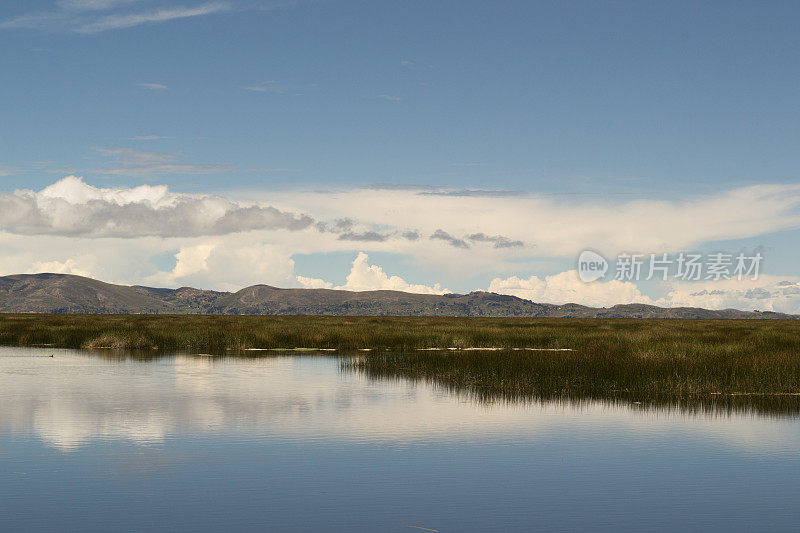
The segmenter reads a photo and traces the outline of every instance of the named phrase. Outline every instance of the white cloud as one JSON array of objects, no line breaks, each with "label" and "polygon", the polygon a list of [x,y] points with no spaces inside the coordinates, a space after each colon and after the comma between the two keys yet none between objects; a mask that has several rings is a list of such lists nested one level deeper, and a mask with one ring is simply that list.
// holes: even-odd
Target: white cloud
[{"label": "white cloud", "polygon": [[334,284],[331,282],[327,282],[322,279],[316,278],[312,278],[296,275],[296,280],[301,284],[303,288],[314,289],[334,289]]},{"label": "white cloud", "polygon": [[[478,276],[495,277],[487,289],[543,302],[575,302],[598,307],[628,302],[800,312],[794,277],[764,278],[750,286],[710,282],[693,286],[679,284],[665,285],[651,302],[635,285],[623,282],[582,284],[570,272],[538,277],[510,276],[515,273],[553,272],[588,246],[611,257],[624,250],[667,252],[689,250],[709,241],[719,242],[799,227],[800,188],[793,186],[757,186],[679,202],[633,201],[586,201],[530,195],[437,195],[430,189],[360,189],[336,192],[265,191],[223,196],[177,193],[162,185],[108,188],[95,187],[72,175],[38,191],[0,192],[0,274],[50,270],[79,273],[116,283],[234,289],[258,283],[286,286],[326,287],[354,290],[390,289],[424,293],[446,293],[440,285],[411,284],[401,271],[390,274],[369,262],[367,253],[392,253],[433,274],[435,280],[447,280],[447,285]],[[295,254],[359,253],[344,285],[297,275],[292,258]],[[163,164],[170,154],[128,151],[114,154],[122,164]],[[175,264],[165,268],[164,257],[175,256]],[[469,247],[452,246],[460,239]],[[442,238],[430,239],[440,229]]]},{"label": "white cloud", "polygon": [[249,172],[264,173],[293,172],[296,170],[290,168],[272,167],[253,167],[245,169]]},{"label": "white cloud", "polygon": [[[388,228],[417,231],[424,236],[436,235],[435,240],[423,239],[413,248],[420,251],[420,260],[439,265],[453,264],[454,253],[459,260],[478,261],[482,255],[457,243],[473,235],[500,236],[511,242],[520,241],[526,245],[501,248],[489,257],[496,262],[498,257],[529,257],[533,252],[539,257],[575,258],[587,246],[611,258],[622,252],[669,253],[695,249],[704,243],[748,238],[780,231],[800,228],[800,185],[758,185],[675,201],[655,200],[586,199],[519,193],[494,195],[491,191],[455,195],[426,188],[358,189],[339,191],[311,192],[303,191],[271,192],[269,198],[276,206],[285,203],[296,209],[315,214],[317,219],[355,218],[368,229]],[[248,191],[248,195],[259,197],[258,191]]]},{"label": "white cloud", "polygon": [[278,94],[292,93],[297,94],[302,93],[303,91],[317,88],[317,84],[283,84],[272,81],[267,81],[254,85],[240,86],[239,88],[247,91],[267,93]]},{"label": "white cloud", "polygon": [[73,259],[69,259],[65,261],[38,261],[32,264],[27,273],[48,273],[69,274],[81,276],[92,277],[90,272],[79,267],[77,261]]},{"label": "white cloud", "polygon": [[152,83],[146,82],[148,83],[138,83],[137,85],[140,87],[146,88],[152,90],[167,90],[168,86],[162,84],[156,83]]},{"label": "white cloud", "polygon": [[176,264],[172,272],[173,278],[183,278],[187,276],[208,270],[208,259],[215,247],[213,244],[200,244],[193,246],[188,246],[181,248],[175,256]]},{"label": "white cloud", "polygon": [[229,4],[221,2],[213,2],[194,7],[169,7],[146,12],[109,15],[79,26],[76,31],[85,34],[93,34],[115,29],[122,29],[147,24],[161,23],[173,20],[202,16],[230,10]]},{"label": "white cloud", "polygon": [[300,276],[296,276],[297,281],[306,288],[334,288],[338,290],[361,291],[390,290],[424,294],[446,294],[452,291],[442,288],[438,283],[433,286],[411,284],[402,278],[394,275],[390,276],[384,272],[382,268],[376,265],[370,265],[367,253],[360,252],[353,262],[351,270],[347,276],[345,284],[337,287],[330,283],[320,279],[308,278]]},{"label": "white cloud", "polygon": [[176,256],[176,265],[170,273],[159,272],[149,278],[148,282],[172,286],[182,285],[223,290],[236,291],[244,287],[259,284],[268,284],[283,287],[296,284],[293,261],[290,252],[283,247],[243,236],[234,236],[223,240],[215,239],[211,242],[206,239],[196,240],[181,247]]},{"label": "white cloud", "polygon": [[394,95],[386,94],[380,94],[375,97],[377,98],[390,101],[398,102],[402,100],[402,98]]},{"label": "white cloud", "polygon": [[800,315],[800,276],[778,276],[761,274],[757,280],[745,279],[741,280],[735,279],[714,281],[674,283],[668,286],[665,297],[658,300],[658,304],[673,307],[700,307],[712,309],[725,309],[730,308],[748,310],[773,311]]},{"label": "white cloud", "polygon": [[595,307],[606,307],[622,303],[653,303],[650,298],[642,294],[636,284],[626,281],[613,280],[606,282],[586,283],[580,280],[576,271],[572,270],[545,277],[543,280],[534,275],[526,279],[514,276],[504,279],[496,278],[491,281],[488,290],[495,293],[510,295],[540,303],[549,303],[556,304],[575,303]]},{"label": "white cloud", "polygon": [[267,81],[257,85],[244,86],[240,86],[241,89],[250,91],[255,92],[273,92],[274,85],[274,81]]},{"label": "white cloud", "polygon": [[56,4],[63,9],[82,10],[105,10],[118,7],[141,0],[59,0]]},{"label": "white cloud", "polygon": [[142,135],[140,136],[136,136],[123,138],[123,140],[132,141],[149,141],[167,139],[172,138],[168,136],[152,135]]},{"label": "white cloud", "polygon": [[176,6],[169,2],[161,1],[162,5],[145,11],[131,11],[128,7],[133,4],[138,4],[141,0],[59,0],[52,10],[29,13],[0,22],[0,29],[32,29],[50,31],[64,31],[82,34],[95,34],[111,30],[131,28],[137,26],[159,24],[175,20],[199,17],[231,11],[233,7],[229,2],[213,2],[184,6]]},{"label": "white cloud", "polygon": [[182,236],[217,235],[264,229],[300,230],[310,227],[314,221],[310,217],[281,211],[271,206],[239,204],[218,196],[174,194],[165,186],[144,185],[132,188],[110,189],[90,186],[77,177],[69,176],[38,192],[22,190],[11,193],[0,193],[0,229],[17,234],[50,234],[71,236],[136,238],[146,236]]},{"label": "white cloud", "polygon": [[761,275],[758,280],[742,279],[690,282],[670,282],[663,284],[664,296],[653,300],[642,293],[636,284],[626,281],[613,280],[606,282],[583,283],[574,270],[540,278],[534,276],[524,279],[515,276],[493,279],[488,288],[490,292],[511,295],[541,303],[551,303],[555,304],[574,303],[595,307],[606,307],[618,304],[641,303],[666,307],[697,307],[717,310],[730,309],[772,311],[791,314],[800,314],[800,276],[787,276]]}]

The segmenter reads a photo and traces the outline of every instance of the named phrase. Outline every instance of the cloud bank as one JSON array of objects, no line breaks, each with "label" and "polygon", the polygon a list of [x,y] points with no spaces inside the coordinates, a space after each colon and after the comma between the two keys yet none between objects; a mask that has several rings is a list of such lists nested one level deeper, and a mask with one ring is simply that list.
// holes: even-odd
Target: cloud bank
[{"label": "cloud bank", "polygon": [[270,194],[271,201],[282,201],[324,218],[353,218],[372,228],[393,228],[399,231],[417,232],[440,252],[428,254],[428,262],[452,262],[453,257],[473,261],[480,243],[498,249],[492,256],[518,257],[535,252],[536,256],[574,258],[587,246],[611,258],[621,252],[670,253],[695,249],[704,243],[741,239],[800,228],[800,185],[757,185],[677,200],[637,199],[633,200],[557,197],[529,193],[494,196],[477,190],[470,194],[432,194],[429,187],[364,188],[321,193],[294,191]]},{"label": "cloud bank", "polygon": [[[687,250],[704,243],[746,238],[799,227],[800,186],[764,185],[672,202],[648,200],[606,202],[535,196],[432,195],[429,188],[355,189],[340,191],[236,191],[223,195],[177,193],[162,184],[127,187],[96,187],[72,175],[42,189],[0,192],[0,274],[49,271],[87,275],[115,283],[166,286],[188,285],[228,291],[259,283],[283,286],[376,290],[385,289],[431,294],[445,294],[457,282],[460,292],[485,289],[542,302],[603,306],[635,302],[669,306],[695,306],[800,312],[799,279],[774,273],[755,282],[666,283],[645,294],[640,286],[629,282],[583,283],[565,267],[587,246],[613,257],[621,251],[669,252]],[[352,254],[355,259],[343,286],[328,281],[339,273],[328,272],[319,280],[296,270],[294,256],[320,256],[332,253]],[[416,283],[369,262],[369,253],[393,254],[413,264],[426,277]],[[159,164],[158,156],[135,153],[114,154],[124,165]]]}]

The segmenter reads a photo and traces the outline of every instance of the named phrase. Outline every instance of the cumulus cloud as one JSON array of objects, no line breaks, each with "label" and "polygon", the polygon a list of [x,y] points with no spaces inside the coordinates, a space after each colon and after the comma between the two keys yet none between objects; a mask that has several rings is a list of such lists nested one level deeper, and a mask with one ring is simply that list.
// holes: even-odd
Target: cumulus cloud
[{"label": "cumulus cloud", "polygon": [[175,255],[176,263],[171,273],[174,278],[184,278],[191,275],[208,270],[208,260],[215,247],[213,244],[198,244],[200,245],[187,246],[180,249]]},{"label": "cumulus cloud", "polygon": [[261,229],[301,230],[313,225],[312,217],[282,211],[270,206],[255,205],[245,206],[218,196],[174,194],[165,186],[142,186],[125,189],[103,189],[86,184],[79,177],[69,176],[38,192],[22,190],[11,193],[0,193],[0,228],[9,232],[21,234],[53,234],[75,236],[136,238],[146,236],[190,236],[226,234]]},{"label": "cumulus cloud", "polygon": [[27,273],[47,273],[68,274],[88,277],[92,277],[90,272],[79,267],[77,261],[73,259],[69,259],[65,261],[35,261],[27,271]]},{"label": "cumulus cloud", "polygon": [[352,267],[344,285],[336,287],[331,283],[320,279],[297,276],[297,280],[304,288],[323,288],[354,291],[391,290],[422,294],[446,294],[452,291],[442,288],[438,283],[432,286],[412,284],[398,276],[386,274],[381,267],[369,264],[369,259],[366,253],[360,252],[353,262]]},{"label": "cumulus cloud", "polygon": [[334,283],[325,281],[325,280],[317,278],[312,278],[296,275],[296,280],[300,283],[303,288],[312,289],[334,289]]},{"label": "cumulus cloud", "polygon": [[543,280],[536,276],[521,278],[514,276],[504,279],[496,278],[491,281],[488,290],[496,293],[510,295],[540,303],[549,303],[556,304],[575,303],[595,307],[605,307],[623,303],[642,303],[653,304],[652,300],[641,293],[639,289],[633,282],[614,280],[606,282],[586,283],[580,280],[577,271],[572,270],[545,277]]},{"label": "cumulus cloud", "polygon": [[247,286],[266,283],[281,286],[294,285],[294,263],[289,252],[281,246],[257,240],[225,237],[182,246],[176,256],[177,263],[170,273],[157,273],[151,280],[170,285],[188,285],[196,287],[207,287],[235,291]]}]

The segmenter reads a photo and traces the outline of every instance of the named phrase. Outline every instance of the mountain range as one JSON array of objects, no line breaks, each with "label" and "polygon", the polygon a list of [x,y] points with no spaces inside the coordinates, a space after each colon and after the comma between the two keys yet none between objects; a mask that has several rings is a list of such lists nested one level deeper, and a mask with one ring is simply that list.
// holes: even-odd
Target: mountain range
[{"label": "mountain range", "polygon": [[732,309],[712,310],[697,308],[665,308],[641,304],[626,304],[603,308],[595,308],[574,304],[558,305],[534,302],[513,296],[479,291],[465,294],[428,295],[385,290],[357,292],[327,289],[285,289],[264,285],[255,285],[232,293],[185,287],[174,289],[116,285],[85,277],[63,274],[43,273],[4,276],[0,278],[0,313],[158,314],[327,315],[417,316],[444,316],[618,318],[798,318],[794,316],[771,312],[749,312]]}]

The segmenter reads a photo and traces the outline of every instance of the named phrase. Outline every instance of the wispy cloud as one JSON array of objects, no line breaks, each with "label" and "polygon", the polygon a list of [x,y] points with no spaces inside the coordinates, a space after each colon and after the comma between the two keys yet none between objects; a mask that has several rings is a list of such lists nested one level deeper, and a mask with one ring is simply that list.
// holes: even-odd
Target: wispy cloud
[{"label": "wispy cloud", "polygon": [[56,4],[60,7],[66,10],[105,10],[115,8],[136,2],[142,0],[59,0]]},{"label": "wispy cloud", "polygon": [[376,96],[376,98],[385,100],[397,102],[402,101],[402,98],[394,95],[386,94],[380,94]]},{"label": "wispy cloud", "polygon": [[245,169],[250,172],[265,173],[290,172],[294,172],[296,170],[291,168],[271,167],[254,167]]},{"label": "wispy cloud", "polygon": [[453,190],[451,189],[441,188],[437,190],[427,190],[421,191],[417,194],[432,196],[469,197],[499,198],[523,196],[527,194],[523,191],[497,190],[465,189]]},{"label": "wispy cloud", "polygon": [[94,148],[94,150],[112,159],[114,164],[95,170],[101,174],[132,176],[152,176],[170,174],[212,174],[226,171],[231,169],[231,165],[190,164],[180,163],[178,154],[133,149],[129,148]]},{"label": "wispy cloud", "polygon": [[181,6],[172,5],[168,2],[161,2],[163,5],[147,10],[130,10],[143,0],[61,0],[56,2],[53,9],[25,14],[0,22],[0,29],[31,29],[47,31],[63,31],[81,34],[95,34],[111,30],[130,28],[143,25],[157,24],[175,20],[204,16],[233,10],[231,3],[221,1]]},{"label": "wispy cloud", "polygon": [[143,135],[141,136],[136,136],[123,138],[122,140],[131,141],[151,141],[156,140],[167,139],[172,138],[168,136],[152,135]]},{"label": "wispy cloud", "polygon": [[266,81],[253,85],[239,86],[240,89],[255,92],[278,94],[284,94],[288,93],[297,94],[301,94],[303,91],[317,89],[317,84],[288,84],[278,83],[274,81]]},{"label": "wispy cloud", "polygon": [[255,92],[276,92],[275,89],[274,82],[268,81],[257,85],[241,86],[238,88],[245,90]]},{"label": "wispy cloud", "polygon": [[433,185],[403,184],[382,183],[368,185],[363,188],[379,191],[383,190],[396,191],[412,191],[416,194],[428,196],[472,197],[500,198],[507,197],[517,197],[528,196],[531,194],[524,191],[516,190],[486,189],[454,189],[450,187]]},{"label": "wispy cloud", "polygon": [[10,167],[0,164],[0,176],[9,176],[17,173],[21,171],[20,170],[15,168]]},{"label": "wispy cloud", "polygon": [[93,34],[115,29],[122,29],[147,24],[156,24],[173,20],[208,15],[229,10],[230,6],[226,3],[219,2],[206,4],[194,7],[184,7],[164,8],[152,11],[137,13],[108,15],[92,22],[80,25],[76,30],[78,33]]},{"label": "wispy cloud", "polygon": [[168,86],[162,84],[156,83],[151,83],[147,82],[149,83],[138,83],[137,85],[140,87],[147,88],[147,89],[159,91],[168,89]]},{"label": "wispy cloud", "polygon": [[415,61],[407,60],[403,60],[400,62],[400,66],[407,68],[413,67],[415,63],[413,62]]}]

